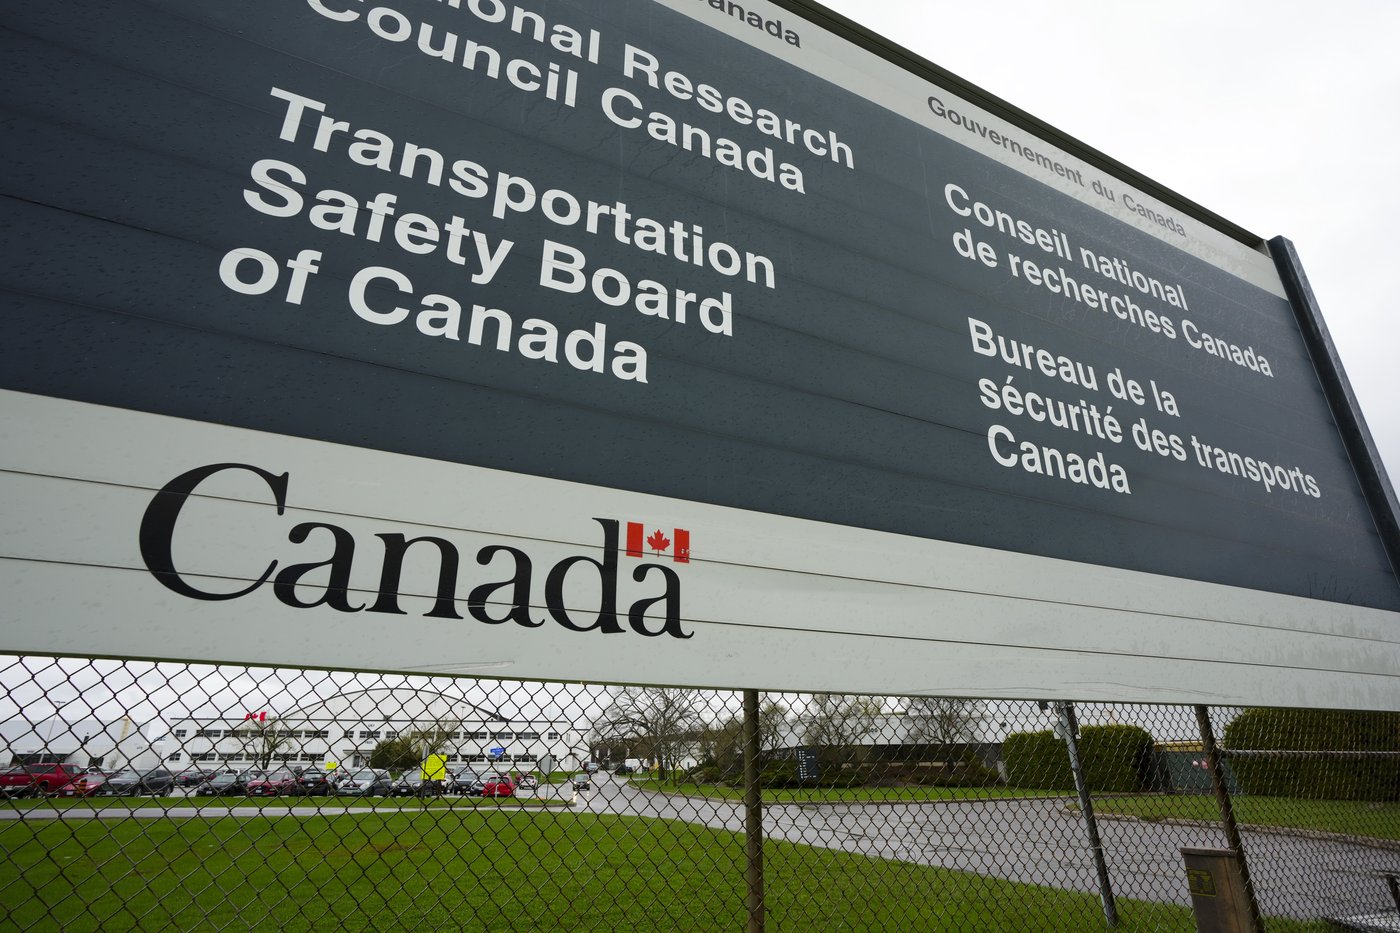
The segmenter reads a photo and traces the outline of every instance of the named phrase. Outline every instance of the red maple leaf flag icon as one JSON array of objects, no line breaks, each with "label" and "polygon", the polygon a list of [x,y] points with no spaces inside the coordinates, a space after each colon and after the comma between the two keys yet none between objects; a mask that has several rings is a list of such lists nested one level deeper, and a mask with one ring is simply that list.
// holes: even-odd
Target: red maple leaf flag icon
[{"label": "red maple leaf flag icon", "polygon": [[643,557],[646,549],[658,554],[671,549],[673,561],[681,563],[690,563],[690,534],[687,529],[674,528],[672,538],[668,538],[661,529],[657,529],[649,535],[646,534],[646,525],[641,522],[628,521],[627,526],[625,553],[631,557]]},{"label": "red maple leaf flag icon", "polygon": [[626,554],[630,557],[643,557],[643,545],[644,527],[642,523],[636,522],[627,522]]}]

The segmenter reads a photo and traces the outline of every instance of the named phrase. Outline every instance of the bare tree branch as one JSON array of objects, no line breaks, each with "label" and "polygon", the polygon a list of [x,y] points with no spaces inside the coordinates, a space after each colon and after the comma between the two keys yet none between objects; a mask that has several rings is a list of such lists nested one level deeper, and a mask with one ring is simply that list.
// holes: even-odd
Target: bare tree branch
[{"label": "bare tree branch", "polygon": [[594,723],[593,731],[597,740],[615,743],[619,741],[629,742],[640,757],[644,755],[655,759],[663,774],[669,774],[698,739],[703,723],[701,712],[703,705],[702,692],[694,689],[639,687],[622,689],[604,715]]}]

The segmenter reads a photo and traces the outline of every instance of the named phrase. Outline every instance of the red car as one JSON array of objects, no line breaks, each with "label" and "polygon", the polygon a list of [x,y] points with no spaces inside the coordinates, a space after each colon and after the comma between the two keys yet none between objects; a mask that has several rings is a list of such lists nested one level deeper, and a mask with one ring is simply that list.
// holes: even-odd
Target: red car
[{"label": "red car", "polygon": [[52,762],[26,765],[0,774],[0,794],[6,797],[51,794],[83,773],[83,769],[73,765]]},{"label": "red car", "polygon": [[87,772],[76,776],[69,782],[57,788],[54,792],[59,797],[87,797],[96,796],[103,793],[103,789],[107,779],[106,775],[100,772]]},{"label": "red car", "polygon": [[267,774],[255,777],[249,779],[246,785],[246,793],[250,796],[275,796],[289,794],[297,787],[297,775],[289,770],[281,769]]},{"label": "red car", "polygon": [[506,797],[513,796],[515,791],[515,785],[509,777],[497,774],[493,774],[485,777],[483,782],[482,797]]}]

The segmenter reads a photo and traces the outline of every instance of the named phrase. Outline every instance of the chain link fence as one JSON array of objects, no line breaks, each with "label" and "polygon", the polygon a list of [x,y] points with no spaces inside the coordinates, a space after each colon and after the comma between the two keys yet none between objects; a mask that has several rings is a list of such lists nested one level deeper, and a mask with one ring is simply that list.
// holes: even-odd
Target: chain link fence
[{"label": "chain link fence", "polygon": [[1196,930],[1183,849],[1228,849],[1242,861],[1259,926],[1270,931],[1400,929],[1394,877],[1400,870],[1400,714],[814,694],[773,694],[18,656],[0,660],[0,905],[0,927],[22,930],[957,930]]}]

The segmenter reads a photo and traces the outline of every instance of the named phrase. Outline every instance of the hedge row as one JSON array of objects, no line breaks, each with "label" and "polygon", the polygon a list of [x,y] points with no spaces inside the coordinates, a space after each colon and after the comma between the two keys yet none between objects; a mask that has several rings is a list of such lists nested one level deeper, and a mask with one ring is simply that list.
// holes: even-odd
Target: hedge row
[{"label": "hedge row", "polygon": [[[1154,739],[1145,729],[1129,725],[1082,726],[1078,746],[1086,783],[1091,791],[1108,792],[1133,792],[1149,790]],[[1002,754],[1011,787],[1073,791],[1074,783],[1065,744],[1050,731],[1009,734],[1003,745]]]},{"label": "hedge row", "polygon": [[[1269,709],[1247,709],[1224,729],[1223,742],[1229,751],[1251,750],[1400,752],[1400,713]],[[1275,758],[1244,756],[1229,759],[1243,791],[1249,794],[1317,799],[1384,801],[1400,800],[1400,757],[1341,758],[1294,756]]]}]

